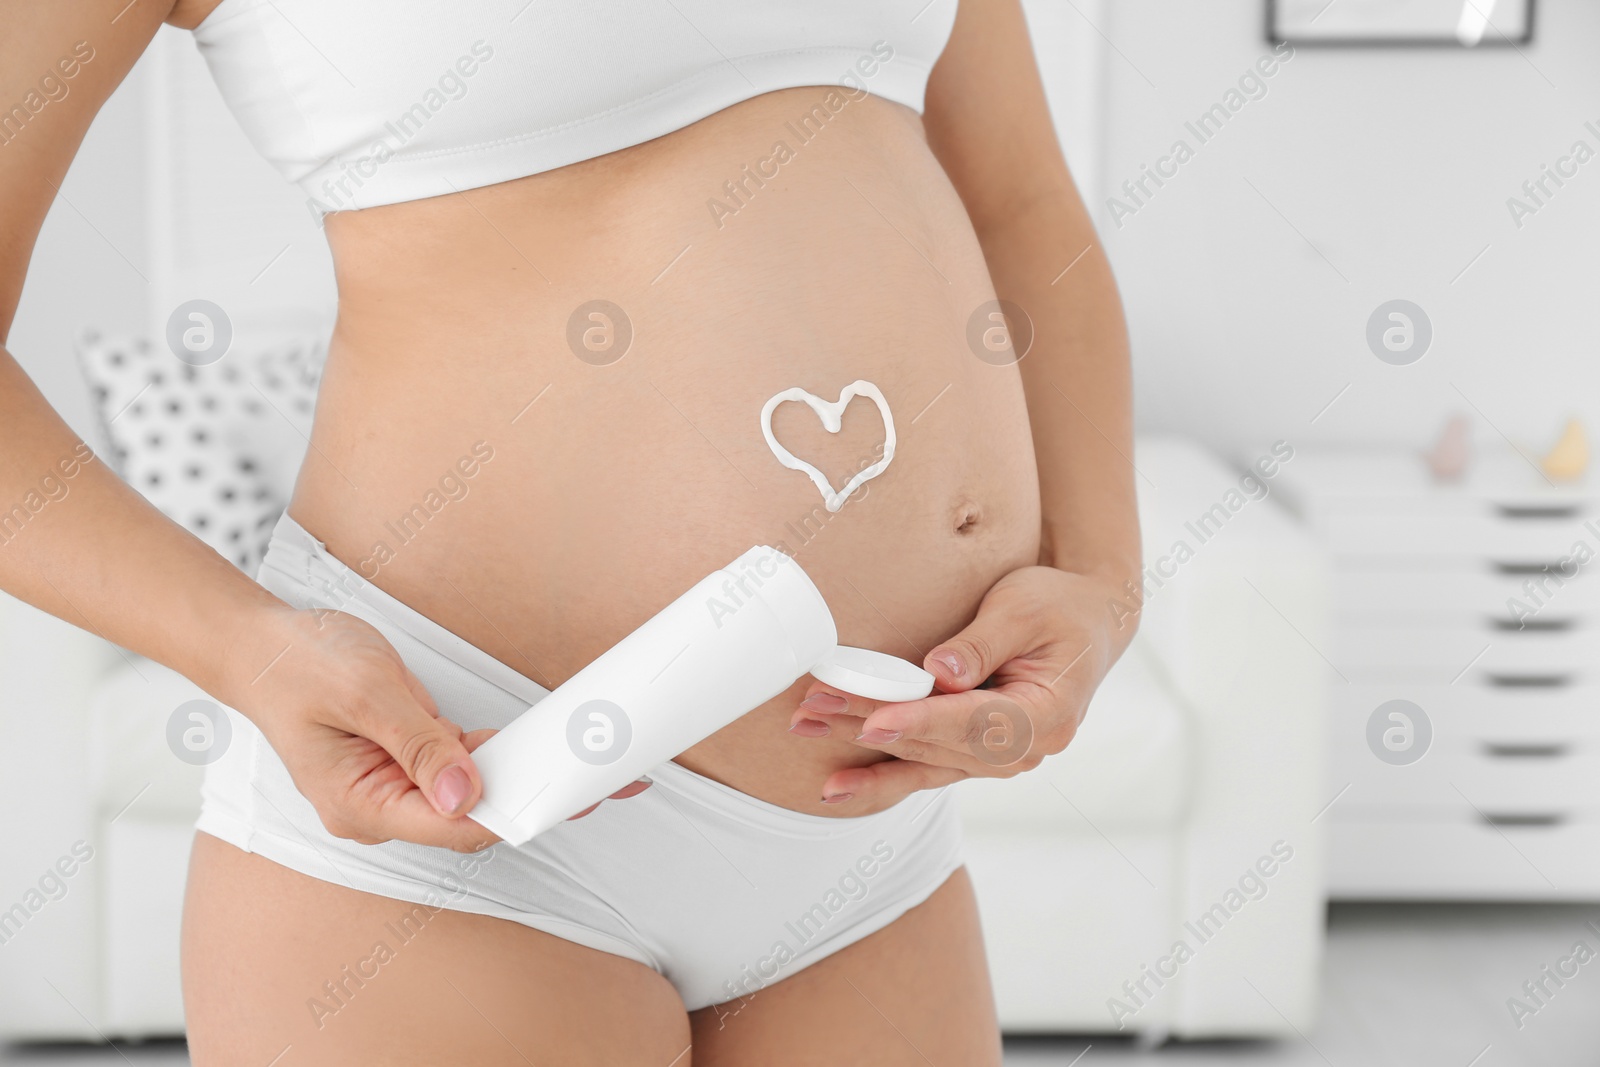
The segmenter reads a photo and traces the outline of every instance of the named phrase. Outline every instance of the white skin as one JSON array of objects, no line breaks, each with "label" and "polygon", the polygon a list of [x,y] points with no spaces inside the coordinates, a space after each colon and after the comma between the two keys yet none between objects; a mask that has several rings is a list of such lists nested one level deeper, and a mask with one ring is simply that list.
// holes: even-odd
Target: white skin
[{"label": "white skin", "polygon": [[[328,218],[341,301],[313,441],[290,512],[358,570],[381,528],[472,441],[492,437],[497,452],[471,490],[375,580],[390,593],[535,680],[557,685],[698,578],[753,544],[775,542],[818,505],[810,480],[773,462],[754,419],[764,398],[793,385],[825,396],[859,377],[881,386],[902,437],[894,464],[795,552],[829,600],[845,642],[916,659],[937,676],[939,692],[923,701],[877,706],[805,681],[679,757],[688,768],[795,811],[858,816],[967,777],[1015,775],[1068,744],[1099,681],[1133,635],[1139,565],[1132,481],[1127,346],[1113,280],[1055,142],[1017,0],[967,0],[929,84],[924,116],[864,93],[739,213],[713,230],[703,206],[727,177],[768,150],[775,130],[820,99],[818,86],[767,93],[646,145],[497,186]],[[638,964],[497,919],[445,910],[336,1020],[314,1027],[304,1001],[343,966],[363,958],[400,903],[316,880],[199,834],[186,898],[184,968],[192,1056],[197,1065],[290,1062],[657,1064],[1000,1062],[972,888],[961,871],[895,923],[747,1000],[688,1013],[667,980]],[[0,550],[0,589],[179,671],[260,727],[332,834],[364,843],[401,839],[467,852],[489,840],[464,814],[482,789],[470,752],[487,734],[463,734],[375,630],[347,615],[293,611],[158,512],[96,461],[76,472],[68,501],[45,509]],[[212,0],[85,0],[52,6],[0,0],[0,100],[18,100],[81,39],[95,48],[71,87],[0,151],[0,336],[9,333],[38,231],[89,122],[164,21],[195,26]],[[0,501],[16,501],[81,444],[8,355],[0,352]],[[566,315],[600,291],[644,325],[629,356],[601,374],[563,350]],[[840,483],[876,438],[854,407],[835,440],[798,404],[774,414],[774,433]],[[1037,339],[1021,364],[996,369],[965,351],[966,312],[998,294],[1028,309]],[[1029,741],[1000,759],[976,746],[975,713],[1001,700]],[[514,426],[510,418],[546,385],[550,395]]]}]

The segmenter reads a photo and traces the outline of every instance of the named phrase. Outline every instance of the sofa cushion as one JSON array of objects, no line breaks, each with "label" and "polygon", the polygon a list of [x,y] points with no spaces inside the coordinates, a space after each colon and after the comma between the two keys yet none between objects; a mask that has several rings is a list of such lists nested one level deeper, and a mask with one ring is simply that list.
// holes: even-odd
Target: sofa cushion
[{"label": "sofa cushion", "polygon": [[89,783],[99,809],[107,820],[126,812],[144,819],[192,820],[198,815],[204,758],[196,755],[195,739],[217,741],[216,735],[204,737],[205,723],[192,717],[191,702],[201,701],[218,708],[195,684],[170,669],[131,653],[125,662],[111,670],[93,696],[89,711]]},{"label": "sofa cushion", "polygon": [[228,352],[215,364],[199,366],[183,361],[165,348],[142,341],[107,338],[91,332],[78,339],[77,356],[93,397],[112,464],[122,478],[166,514],[248,573],[254,574],[273,527],[287,503],[297,468],[305,453],[322,365],[322,351],[315,343],[291,344],[255,352]]},{"label": "sofa cushion", "polygon": [[1062,752],[1049,757],[1036,769],[1009,779],[977,778],[955,787],[966,826],[973,832],[1071,833],[1092,835],[1119,830],[1171,829],[1181,823],[1190,777],[1189,717],[1160,674],[1159,667],[1138,637],[1104,680],[1074,741]]}]

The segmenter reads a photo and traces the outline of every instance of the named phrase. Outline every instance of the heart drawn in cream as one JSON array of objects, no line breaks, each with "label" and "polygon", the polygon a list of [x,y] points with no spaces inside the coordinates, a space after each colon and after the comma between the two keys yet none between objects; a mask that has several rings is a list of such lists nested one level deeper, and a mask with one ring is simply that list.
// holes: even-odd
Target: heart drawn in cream
[{"label": "heart drawn in cream", "polygon": [[[894,456],[896,439],[892,415],[882,392],[872,383],[859,379],[842,389],[837,401],[829,402],[799,387],[789,388],[771,397],[761,410],[761,426],[766,443],[783,467],[806,473],[821,493],[827,512],[837,512],[856,489],[885,470]],[[842,427],[842,415],[849,401],[857,396],[867,397],[876,404],[885,426],[885,440],[882,458],[855,474],[838,492],[817,467],[796,457],[776,440],[771,425],[773,413],[779,404],[789,401],[805,402],[815,412],[828,432],[838,434]]]}]

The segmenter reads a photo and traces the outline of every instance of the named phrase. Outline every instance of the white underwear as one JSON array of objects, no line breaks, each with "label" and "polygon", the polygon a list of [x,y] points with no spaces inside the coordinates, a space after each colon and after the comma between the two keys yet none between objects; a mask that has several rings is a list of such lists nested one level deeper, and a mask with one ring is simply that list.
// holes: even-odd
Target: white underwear
[{"label": "white underwear", "polygon": [[[630,800],[608,801],[583,819],[566,822],[517,848],[501,843],[472,856],[401,841],[367,846],[330,835],[258,729],[229,708],[233,737],[227,753],[207,768],[197,829],[311,877],[393,899],[508,919],[585,946],[638,961],[671,980],[689,1011],[749,995],[881,929],[930,896],[961,863],[959,826],[952,798],[943,790],[917,793],[879,814],[850,818],[816,816],[777,807],[669,762],[650,771],[654,786]],[[467,730],[502,727],[549,691],[360,578],[285,514],[276,529],[258,580],[294,607],[326,606],[360,617],[380,630],[434,697],[443,715]]]}]

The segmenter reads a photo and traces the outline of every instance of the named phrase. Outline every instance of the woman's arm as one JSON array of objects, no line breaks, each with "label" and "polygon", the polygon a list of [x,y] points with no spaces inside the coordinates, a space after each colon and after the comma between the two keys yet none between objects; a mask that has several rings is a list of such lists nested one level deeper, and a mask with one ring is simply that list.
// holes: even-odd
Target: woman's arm
[{"label": "woman's arm", "polygon": [[999,297],[1022,307],[1035,326],[1032,347],[1020,362],[1040,478],[1042,522],[1040,563],[1005,575],[988,591],[972,623],[929,653],[923,665],[935,675],[940,692],[924,700],[881,706],[818,684],[811,688],[846,698],[846,709],[828,717],[867,747],[899,758],[833,773],[823,785],[823,794],[890,799],[972,776],[1006,776],[1030,769],[1071,742],[1100,680],[1126,648],[1137,625],[1141,563],[1132,460],[1129,352],[1120,302],[1104,253],[1061,155],[1018,0],[962,0],[952,36],[928,83],[924,121],[928,142],[966,205]]},{"label": "woman's arm", "polygon": [[[24,600],[182,672],[217,694],[248,665],[227,666],[253,655],[253,623],[263,608],[282,605],[196,538],[187,535],[88,453],[7,351],[0,351],[0,556],[0,586]],[[150,41],[165,14],[162,3],[141,0],[112,21],[126,1],[35,4],[11,0],[3,17],[7,29],[0,43],[0,106],[19,105],[0,117],[0,204],[0,339],[9,335],[39,229],[92,118]],[[68,489],[33,515],[23,503],[50,475]],[[30,96],[45,102],[36,114],[26,108]]]},{"label": "woman's arm", "polygon": [[1124,579],[1139,583],[1140,555],[1135,505],[1129,352],[1121,305],[1107,259],[1061,153],[1018,0],[961,0],[956,27],[928,85],[924,123],[929,143],[964,202],[982,246],[999,297],[1023,307],[1035,325],[1034,347],[1020,363],[1041,481],[1044,565],[1107,579],[1121,594]]},{"label": "woman's arm", "polygon": [[[459,815],[474,804],[481,788],[460,729],[440,718],[428,696],[377,631],[348,616],[293,611],[127,487],[90,452],[51,408],[8,352],[0,348],[0,589],[181,672],[217,698],[247,715],[264,731],[332,832],[369,842],[393,837],[466,849],[481,847],[490,835]],[[0,340],[9,335],[35,241],[50,205],[91,120],[173,10],[173,0],[0,0],[0,187]]]}]

